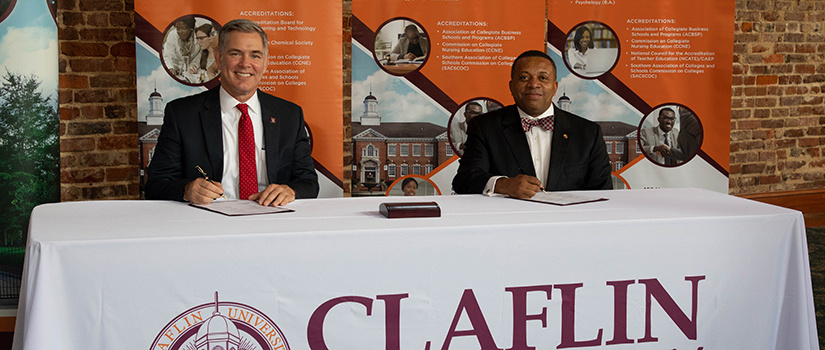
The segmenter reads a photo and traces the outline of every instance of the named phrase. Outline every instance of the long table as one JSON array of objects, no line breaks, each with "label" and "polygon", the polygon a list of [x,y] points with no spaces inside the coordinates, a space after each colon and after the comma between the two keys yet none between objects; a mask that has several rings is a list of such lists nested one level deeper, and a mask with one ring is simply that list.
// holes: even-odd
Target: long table
[{"label": "long table", "polygon": [[[802,213],[696,188],[587,192],[610,200],[570,206],[558,206],[486,196],[395,197],[300,200],[289,205],[296,212],[231,218],[176,202],[148,201],[72,202],[39,206],[33,211],[13,349],[565,349],[818,349],[806,237]],[[387,219],[377,213],[380,202],[437,201],[442,211],[441,218]]]}]

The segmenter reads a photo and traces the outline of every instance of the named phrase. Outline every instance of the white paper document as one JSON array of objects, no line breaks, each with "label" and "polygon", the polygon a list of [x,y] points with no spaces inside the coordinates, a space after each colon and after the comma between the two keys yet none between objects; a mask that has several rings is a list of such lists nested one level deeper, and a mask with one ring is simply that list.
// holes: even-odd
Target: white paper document
[{"label": "white paper document", "polygon": [[587,196],[561,192],[537,192],[532,198],[524,200],[557,205],[569,205],[607,200],[606,198]]},{"label": "white paper document", "polygon": [[230,216],[240,216],[279,213],[286,212],[294,212],[294,209],[282,207],[264,206],[259,204],[255,201],[249,200],[217,200],[205,205],[193,204],[189,204],[193,206]]}]

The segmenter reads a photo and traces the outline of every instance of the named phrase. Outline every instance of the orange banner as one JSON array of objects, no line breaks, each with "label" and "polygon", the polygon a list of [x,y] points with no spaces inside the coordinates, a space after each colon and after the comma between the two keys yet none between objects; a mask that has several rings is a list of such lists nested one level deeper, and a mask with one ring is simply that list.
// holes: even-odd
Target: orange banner
[{"label": "orange banner", "polygon": [[[560,91],[565,95],[572,112],[601,123],[608,146],[615,175],[631,188],[647,188],[695,186],[726,192],[728,183],[732,57],[734,2],[705,0],[687,2],[673,1],[657,2],[654,7],[646,0],[587,0],[557,1],[547,0],[548,28],[548,53],[560,59]],[[666,130],[671,128],[673,140],[663,139]],[[667,141],[669,148],[661,147]]]},{"label": "orange banner", "polygon": [[513,103],[508,86],[511,62],[524,50],[542,50],[545,5],[541,0],[523,1],[517,6],[493,0],[420,1],[398,0],[360,0],[353,3],[353,87],[352,91],[353,179],[352,195],[401,194],[402,182],[417,178],[419,189],[417,195],[449,194],[458,159],[462,152],[463,122],[466,114],[483,112]]},{"label": "orange banner", "polygon": [[[261,25],[267,33],[269,44],[268,66],[259,85],[260,90],[299,104],[303,109],[313,147],[312,155],[315,160],[321,186],[321,197],[341,196],[343,157],[341,142],[343,138],[342,119],[343,110],[341,45],[342,35],[340,24],[342,5],[340,1],[311,2],[258,0],[238,2],[217,1],[213,0],[185,1],[137,0],[135,4],[136,21],[139,118],[143,131],[140,136],[149,149],[151,125],[157,123],[157,111],[152,108],[150,96],[155,92],[161,95],[164,102],[218,85],[218,80],[207,67],[195,73],[183,72],[175,67],[177,58],[164,56],[163,50],[175,36],[175,24],[184,16],[194,16],[196,28],[212,28],[214,36],[221,24],[236,18],[247,18]],[[152,153],[147,150],[142,153],[142,163],[147,162]]]}]

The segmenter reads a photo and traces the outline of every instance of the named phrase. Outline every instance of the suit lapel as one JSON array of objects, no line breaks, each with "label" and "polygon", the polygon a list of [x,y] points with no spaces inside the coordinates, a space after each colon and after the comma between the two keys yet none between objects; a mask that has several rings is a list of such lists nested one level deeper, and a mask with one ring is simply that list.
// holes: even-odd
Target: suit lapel
[{"label": "suit lapel", "polygon": [[215,181],[222,182],[223,162],[222,127],[219,92],[220,85],[210,91],[209,95],[205,100],[203,108],[200,112],[200,116],[203,128],[204,139],[207,147],[207,152],[212,170],[207,169],[208,173],[212,175]]},{"label": "suit lapel", "polygon": [[550,162],[547,181],[545,182],[548,189],[556,188],[558,182],[561,176],[565,163],[568,152],[569,142],[569,137],[571,137],[571,126],[568,118],[566,112],[554,107],[555,116],[551,152]]},{"label": "suit lapel", "polygon": [[[504,116],[502,120],[502,130],[505,138],[513,157],[520,168],[513,171],[523,172],[528,175],[535,176],[536,172],[531,158],[531,154],[523,128],[522,128],[518,111],[514,105],[511,111]],[[517,176],[519,173],[507,174],[509,176]]]},{"label": "suit lapel", "polygon": [[261,106],[261,115],[264,132],[264,142],[268,177],[270,180],[274,179],[276,174],[270,172],[271,169],[276,169],[279,150],[278,136],[280,131],[280,126],[276,112],[277,108],[273,103],[269,96],[259,91],[258,95]]}]

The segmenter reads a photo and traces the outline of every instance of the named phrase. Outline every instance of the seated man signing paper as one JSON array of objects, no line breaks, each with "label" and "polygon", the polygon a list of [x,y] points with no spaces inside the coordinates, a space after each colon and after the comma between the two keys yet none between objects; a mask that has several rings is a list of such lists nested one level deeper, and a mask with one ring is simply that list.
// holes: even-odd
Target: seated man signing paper
[{"label": "seated man signing paper", "polygon": [[166,107],[163,126],[153,158],[148,168],[148,179],[146,185],[146,198],[189,201],[195,204],[207,204],[222,196],[231,199],[251,199],[262,205],[284,205],[298,198],[313,198],[317,196],[319,188],[301,107],[295,104],[259,91],[257,87],[267,65],[268,43],[265,32],[254,22],[240,18],[226,23],[219,32],[219,46],[215,58],[221,72],[221,85],[208,91],[169,102]]},{"label": "seated man signing paper", "polygon": [[454,191],[460,194],[481,193],[488,194],[497,193],[516,198],[530,198],[539,191],[588,190],[612,189],[611,170],[608,156],[600,127],[594,123],[553,106],[552,99],[558,87],[555,64],[549,56],[540,51],[526,51],[517,57],[512,66],[509,85],[515,104],[474,118],[469,124],[466,145],[457,173],[452,182]]}]

